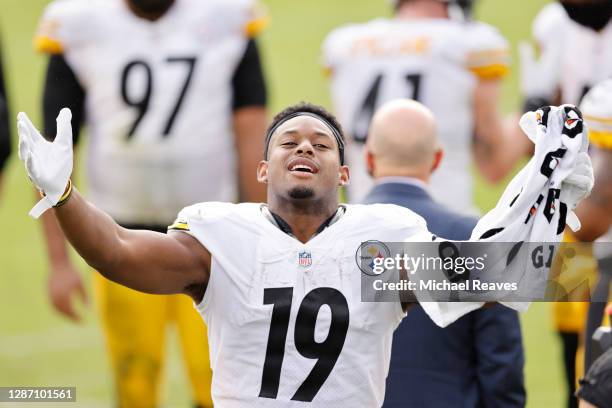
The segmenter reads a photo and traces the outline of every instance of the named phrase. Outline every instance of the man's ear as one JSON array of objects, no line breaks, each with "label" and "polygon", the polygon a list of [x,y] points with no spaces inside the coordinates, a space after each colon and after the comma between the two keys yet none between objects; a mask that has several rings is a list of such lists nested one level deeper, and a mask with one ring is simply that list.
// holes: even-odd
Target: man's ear
[{"label": "man's ear", "polygon": [[264,160],[263,160],[259,162],[257,169],[257,179],[259,183],[267,184],[268,182],[268,162]]},{"label": "man's ear", "polygon": [[371,177],[374,177],[375,161],[375,159],[373,153],[366,147],[364,150],[364,158],[366,165],[366,169],[368,173]]},{"label": "man's ear", "polygon": [[339,181],[338,185],[341,186],[345,186],[349,184],[350,175],[349,172],[349,167],[345,165],[341,165],[339,171]]},{"label": "man's ear", "polygon": [[444,151],[442,147],[438,146],[435,151],[434,154],[434,158],[432,163],[431,172],[429,173],[434,173],[437,169],[441,163],[444,156]]}]

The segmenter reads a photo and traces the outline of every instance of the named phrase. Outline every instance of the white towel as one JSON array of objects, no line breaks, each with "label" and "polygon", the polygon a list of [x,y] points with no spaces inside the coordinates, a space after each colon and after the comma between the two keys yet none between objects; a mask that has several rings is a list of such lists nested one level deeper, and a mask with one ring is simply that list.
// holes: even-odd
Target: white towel
[{"label": "white towel", "polygon": [[[505,190],[497,205],[481,219],[473,230],[470,241],[491,242],[560,242],[566,224],[579,228],[571,210],[589,193],[592,186],[592,168],[587,154],[588,140],[580,111],[572,105],[564,105],[559,107],[547,107],[534,112],[528,112],[520,119],[520,126],[535,145],[535,153],[527,165],[514,177]],[[444,327],[466,314],[483,306],[484,302],[427,302],[433,298],[422,293],[416,295],[424,310],[437,325]],[[514,276],[521,276],[525,273],[527,262],[513,262],[513,270],[504,266],[496,272],[510,273]],[[530,303],[518,302],[500,302],[516,310],[525,311]],[[531,282],[546,280],[547,276],[530,276]],[[577,178],[583,185],[577,186],[571,183]]]}]

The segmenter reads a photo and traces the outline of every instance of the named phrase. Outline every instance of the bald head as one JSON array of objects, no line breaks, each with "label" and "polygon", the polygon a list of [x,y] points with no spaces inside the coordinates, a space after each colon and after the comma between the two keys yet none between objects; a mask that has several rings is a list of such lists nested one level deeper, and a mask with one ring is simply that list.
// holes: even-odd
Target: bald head
[{"label": "bald head", "polygon": [[430,174],[436,166],[437,155],[440,150],[438,145],[436,123],[433,113],[423,105],[413,100],[395,100],[385,104],[376,112],[372,120],[367,141],[368,161],[374,160],[372,171],[374,177],[399,176],[408,176],[428,179]]}]

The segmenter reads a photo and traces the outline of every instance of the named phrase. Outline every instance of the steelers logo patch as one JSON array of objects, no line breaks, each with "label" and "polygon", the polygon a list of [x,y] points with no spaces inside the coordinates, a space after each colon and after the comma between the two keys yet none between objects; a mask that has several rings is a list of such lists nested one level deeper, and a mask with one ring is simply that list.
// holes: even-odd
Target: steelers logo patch
[{"label": "steelers logo patch", "polygon": [[374,271],[381,268],[375,268],[376,259],[386,258],[390,257],[390,249],[382,242],[374,240],[370,240],[362,243],[358,248],[355,255],[355,260],[360,270],[365,274],[371,276],[376,276],[380,275],[385,271]]}]

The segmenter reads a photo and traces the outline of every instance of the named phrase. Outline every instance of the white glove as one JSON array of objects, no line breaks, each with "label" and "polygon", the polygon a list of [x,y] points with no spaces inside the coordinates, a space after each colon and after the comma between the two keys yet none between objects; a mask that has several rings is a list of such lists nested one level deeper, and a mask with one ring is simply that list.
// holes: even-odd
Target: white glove
[{"label": "white glove", "polygon": [[589,196],[594,184],[594,178],[593,169],[589,155],[585,152],[581,152],[577,155],[573,171],[568,177],[564,179],[561,185],[561,190],[565,193],[567,206],[572,210],[584,199]]},{"label": "white glove", "polygon": [[562,181],[561,188],[561,195],[562,199],[568,206],[570,211],[568,213],[566,223],[574,233],[579,231],[581,227],[580,221],[573,210],[584,199],[589,196],[594,184],[594,178],[593,169],[589,155],[585,152],[579,152],[576,158],[574,167],[571,174]]},{"label": "white glove", "polygon": [[520,83],[523,96],[530,98],[542,98],[548,100],[552,99],[558,86],[559,76],[559,72],[562,58],[561,49],[558,45],[552,44],[542,54],[539,60],[535,60],[534,50],[532,45],[526,42],[521,42],[518,47],[520,63]]},{"label": "white glove", "polygon": [[19,139],[19,147],[18,151],[19,157],[24,163],[29,177],[38,190],[45,195],[32,209],[29,214],[36,219],[47,210],[57,204],[64,193],[70,176],[72,172],[73,160],[71,116],[71,111],[67,108],[63,108],[57,118],[57,135],[54,142],[50,142],[43,138],[25,113],[21,112],[17,116]]}]

